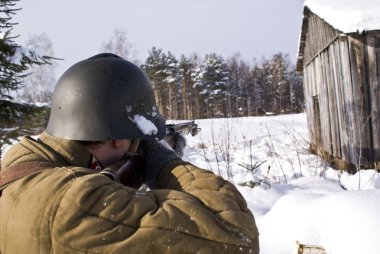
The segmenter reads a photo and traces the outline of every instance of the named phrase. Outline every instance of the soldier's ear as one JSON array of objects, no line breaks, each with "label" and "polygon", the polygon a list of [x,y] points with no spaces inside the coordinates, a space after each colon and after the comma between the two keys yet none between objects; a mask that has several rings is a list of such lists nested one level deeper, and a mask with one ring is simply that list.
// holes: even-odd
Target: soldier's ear
[{"label": "soldier's ear", "polygon": [[113,140],[109,141],[113,149],[114,148],[118,149],[124,147],[125,147],[129,148],[131,144],[132,140],[122,139],[124,140]]}]

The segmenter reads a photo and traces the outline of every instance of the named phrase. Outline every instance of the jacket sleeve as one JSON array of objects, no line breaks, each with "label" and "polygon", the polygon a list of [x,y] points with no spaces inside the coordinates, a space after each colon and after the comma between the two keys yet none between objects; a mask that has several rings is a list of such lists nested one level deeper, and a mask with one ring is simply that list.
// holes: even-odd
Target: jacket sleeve
[{"label": "jacket sleeve", "polygon": [[96,174],[79,177],[72,182],[59,204],[52,225],[53,250],[59,253],[218,253],[259,253],[258,232],[253,215],[247,208],[246,202],[236,188],[230,183],[210,172],[181,161],[170,163],[161,173],[157,183],[160,189],[149,191],[139,191],[111,181],[105,177]]}]

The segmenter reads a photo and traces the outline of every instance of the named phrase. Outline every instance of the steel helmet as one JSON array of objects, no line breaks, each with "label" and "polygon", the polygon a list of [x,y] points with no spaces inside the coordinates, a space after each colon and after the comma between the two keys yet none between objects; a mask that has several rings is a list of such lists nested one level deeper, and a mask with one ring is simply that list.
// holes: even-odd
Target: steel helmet
[{"label": "steel helmet", "polygon": [[58,81],[53,94],[51,112],[46,131],[50,135],[66,139],[85,141],[99,141],[123,139],[129,139],[158,140],[163,138],[166,132],[165,119],[158,111],[151,82],[142,70],[132,63],[114,54],[104,53],[93,56],[74,65],[65,72]]}]

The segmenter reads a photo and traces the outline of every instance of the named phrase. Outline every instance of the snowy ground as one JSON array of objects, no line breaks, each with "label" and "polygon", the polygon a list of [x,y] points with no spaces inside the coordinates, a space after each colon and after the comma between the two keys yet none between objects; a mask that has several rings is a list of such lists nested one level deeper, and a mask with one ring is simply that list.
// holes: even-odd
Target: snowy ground
[{"label": "snowy ground", "polygon": [[[380,180],[379,173],[373,170],[361,171],[354,176],[332,170],[320,157],[308,153],[308,136],[305,114],[292,115],[222,119],[196,120],[202,131],[196,136],[187,135],[188,146],[185,150],[184,159],[222,175],[237,185],[239,189],[246,199],[249,207],[255,215],[260,234],[261,254],[282,254],[295,253],[297,241],[303,244],[323,246],[329,254],[356,254],[360,253],[371,254],[380,253]],[[255,188],[240,185],[243,183],[255,183]]]}]

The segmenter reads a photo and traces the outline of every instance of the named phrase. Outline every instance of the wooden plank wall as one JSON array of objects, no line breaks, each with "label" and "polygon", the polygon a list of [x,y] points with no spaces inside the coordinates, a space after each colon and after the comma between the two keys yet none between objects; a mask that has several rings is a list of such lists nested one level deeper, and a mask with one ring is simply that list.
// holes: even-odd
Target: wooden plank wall
[{"label": "wooden plank wall", "polygon": [[336,92],[336,88],[337,84],[334,81],[334,71],[335,67],[331,61],[331,58],[329,48],[328,48],[323,52],[321,53],[322,63],[323,72],[325,85],[327,92],[328,110],[329,114],[330,130],[329,129],[330,135],[330,154],[334,157],[341,157],[341,153],[340,128],[338,114]]},{"label": "wooden plank wall", "polygon": [[330,68],[332,77],[333,77],[332,84],[334,84],[335,91],[333,91],[335,98],[336,107],[337,113],[337,118],[338,130],[335,130],[338,132],[339,138],[340,143],[335,145],[340,146],[340,158],[347,162],[351,162],[351,157],[352,155],[349,150],[352,132],[352,125],[349,124],[349,118],[351,114],[347,109],[345,102],[347,101],[347,92],[345,88],[344,78],[342,71],[342,67],[344,64],[344,59],[341,59],[341,40],[339,37],[329,48],[329,56],[331,59],[331,64]]},{"label": "wooden plank wall", "polygon": [[353,111],[353,94],[351,78],[351,74],[348,43],[347,40],[347,36],[343,36],[339,38],[338,45],[337,49],[339,53],[338,59],[340,60],[340,65],[337,70],[340,74],[342,81],[341,86],[342,94],[341,94],[343,105],[342,104],[343,113],[345,116],[345,130],[347,133],[346,138],[347,136],[348,140],[344,140],[341,145],[345,144],[349,147],[345,147],[341,150],[347,150],[348,154],[341,157],[347,157],[351,159],[347,161],[353,163],[358,160],[354,149],[354,133],[356,132],[356,128]]},{"label": "wooden plank wall", "polygon": [[367,61],[367,71],[366,75],[368,78],[370,98],[371,113],[372,135],[371,140],[372,138],[373,158],[374,166],[378,169],[380,169],[380,95],[379,91],[380,79],[380,31],[373,31],[366,34],[366,53],[365,53]]},{"label": "wooden plank wall", "polygon": [[304,57],[303,62],[306,66],[308,62],[313,59],[313,58],[321,49],[330,44],[330,43],[336,36],[341,33],[335,29],[319,17],[311,12],[306,15],[308,15],[307,29],[308,31],[306,37],[306,41],[304,50],[303,55]]},{"label": "wooden plank wall", "polygon": [[331,124],[331,119],[330,115],[331,113],[329,109],[330,107],[328,91],[328,85],[325,79],[326,74],[324,70],[324,60],[322,55],[318,56],[320,57],[315,58],[314,62],[316,66],[315,71],[316,69],[316,85],[319,91],[320,112],[321,130],[322,144],[323,150],[329,154],[332,154],[331,143],[332,145]]},{"label": "wooden plank wall", "polygon": [[[363,168],[373,167],[374,163],[380,168],[380,100],[379,88],[380,82],[380,31],[364,34],[353,34],[336,36],[337,31],[332,32],[331,27],[315,15],[310,15],[308,23],[308,32],[306,39],[304,56],[309,58],[309,62],[304,60],[304,81],[307,117],[311,143],[314,147],[321,148],[316,150],[321,154],[326,153],[333,157]],[[328,45],[323,45],[330,39],[335,36]],[[312,56],[318,47],[320,47],[318,53]]]},{"label": "wooden plank wall", "polygon": [[367,77],[368,67],[365,56],[365,45],[363,40],[366,37],[359,34],[353,34],[348,37],[351,71],[352,86],[353,92],[353,102],[354,106],[353,111],[355,118],[355,123],[356,129],[354,137],[354,146],[356,158],[354,162],[359,168],[363,166],[366,167],[372,163],[371,125],[370,112],[370,106],[369,101],[370,99],[369,86]]},{"label": "wooden plank wall", "polygon": [[308,126],[311,140],[311,144],[316,151],[321,154],[329,154],[336,156],[340,156],[340,145],[335,145],[334,142],[339,143],[340,135],[335,131],[338,124],[336,111],[331,109],[336,108],[335,100],[331,99],[334,95],[335,88],[329,86],[331,77],[325,74],[330,72],[330,58],[328,53],[318,52],[328,45],[339,32],[332,27],[317,16],[311,12],[307,12],[308,18],[306,40],[303,55],[304,56],[303,63],[306,64],[304,71],[304,81],[307,115],[312,114],[308,119]]},{"label": "wooden plank wall", "polygon": [[[328,50],[322,51],[339,33],[316,15],[309,13],[308,28],[308,32],[306,38],[304,57],[304,61],[307,65],[304,68],[304,82],[307,114],[313,115],[308,118],[308,124],[312,146],[321,154],[327,154],[336,157],[341,157],[341,151],[339,127],[339,120],[337,107],[337,103],[335,97],[336,87],[330,85],[333,84],[334,76],[330,75],[333,64]],[[311,97],[319,102],[319,112],[316,113],[315,104],[311,103]]]},{"label": "wooden plank wall", "polygon": [[330,83],[334,84],[331,90],[332,96],[331,100],[334,100],[336,115],[335,122],[336,120],[336,129],[334,131],[337,139],[334,143],[336,148],[336,156],[342,159],[347,162],[351,160],[348,150],[348,143],[349,139],[348,137],[349,133],[347,127],[346,114],[344,106],[344,91],[341,72],[341,66],[339,44],[339,40],[337,40],[328,48],[329,54],[328,54],[330,61]]},{"label": "wooden plank wall", "polygon": [[311,110],[312,110],[313,104],[313,99],[312,94],[314,94],[315,93],[311,90],[312,88],[312,75],[313,71],[311,70],[312,66],[310,65],[304,68],[303,82],[304,86],[304,91],[305,95],[311,95],[306,97],[305,98],[305,109],[307,117],[307,121],[309,133],[310,140],[315,143],[316,138],[315,135],[315,126],[313,118],[314,114]]}]

